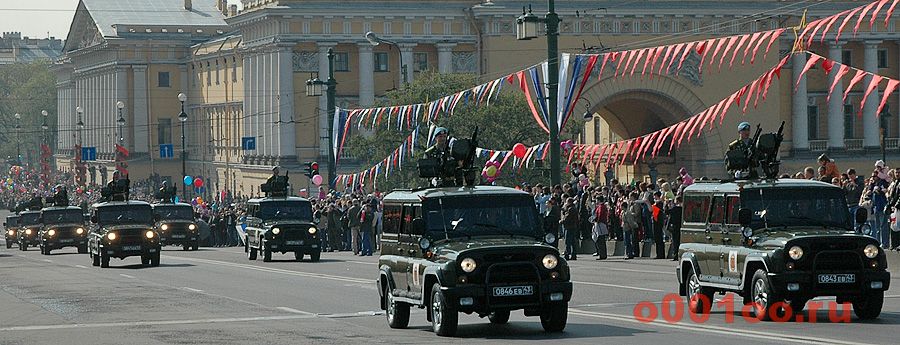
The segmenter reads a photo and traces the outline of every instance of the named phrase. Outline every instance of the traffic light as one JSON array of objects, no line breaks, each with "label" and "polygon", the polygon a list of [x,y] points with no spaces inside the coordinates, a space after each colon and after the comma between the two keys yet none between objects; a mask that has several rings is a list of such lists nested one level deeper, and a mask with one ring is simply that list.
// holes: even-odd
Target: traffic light
[{"label": "traffic light", "polygon": [[319,164],[316,162],[305,162],[304,164],[306,165],[305,172],[304,174],[310,179],[314,176],[319,174]]}]

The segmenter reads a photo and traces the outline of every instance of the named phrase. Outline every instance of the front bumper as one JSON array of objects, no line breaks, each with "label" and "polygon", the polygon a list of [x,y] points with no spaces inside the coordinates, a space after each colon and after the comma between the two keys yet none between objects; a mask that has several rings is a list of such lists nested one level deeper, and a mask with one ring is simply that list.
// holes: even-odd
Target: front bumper
[{"label": "front bumper", "polygon": [[199,237],[196,233],[182,232],[175,232],[171,233],[160,233],[160,240],[163,245],[175,245],[192,244],[198,241]]},{"label": "front bumper", "polygon": [[[805,271],[774,273],[769,273],[768,276],[774,290],[781,295],[789,297],[795,296],[809,298],[820,296],[854,296],[865,295],[873,291],[885,291],[889,289],[890,283],[890,273],[884,270],[872,271],[828,272],[813,272]],[[818,283],[819,274],[855,274],[855,283]]]},{"label": "front bumper", "polygon": [[299,251],[308,253],[309,252],[321,251],[319,240],[317,237],[313,237],[301,240],[268,240],[264,242],[264,245],[274,252],[286,253]]},{"label": "front bumper", "polygon": [[[489,286],[478,284],[467,284],[442,288],[449,303],[457,310],[463,312],[474,312],[485,313],[497,310],[511,310],[541,307],[550,303],[567,302],[571,299],[573,287],[572,283],[568,281],[543,281],[536,284],[531,284],[534,288],[534,295],[527,296],[494,297],[492,294],[493,288],[502,286]],[[527,284],[513,284],[518,286]]]},{"label": "front bumper", "polygon": [[100,251],[101,253],[110,257],[123,259],[127,257],[136,256],[142,256],[159,253],[161,249],[160,245],[156,244],[128,245],[123,246],[106,244],[100,247]]},{"label": "front bumper", "polygon": [[87,245],[87,237],[81,238],[72,238],[62,239],[58,238],[42,239],[42,247],[50,249],[58,249],[66,247],[81,247]]},{"label": "front bumper", "polygon": [[39,245],[40,243],[40,238],[36,235],[29,235],[31,236],[25,235],[27,236],[20,236],[18,242],[23,243],[27,245]]}]

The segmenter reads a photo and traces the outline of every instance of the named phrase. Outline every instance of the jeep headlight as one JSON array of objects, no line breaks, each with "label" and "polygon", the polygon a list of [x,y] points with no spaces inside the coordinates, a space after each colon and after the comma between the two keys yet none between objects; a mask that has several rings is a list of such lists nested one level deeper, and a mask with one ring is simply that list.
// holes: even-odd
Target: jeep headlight
[{"label": "jeep headlight", "polygon": [[50,238],[51,237],[55,236],[56,232],[56,231],[52,229],[47,232],[47,234]]},{"label": "jeep headlight", "polygon": [[317,230],[315,227],[310,227],[308,230],[309,234],[316,234]]},{"label": "jeep headlight", "polygon": [[794,260],[798,260],[803,257],[804,253],[803,249],[801,247],[797,246],[793,246],[789,249],[788,253],[789,257]]},{"label": "jeep headlight", "polygon": [[32,234],[32,230],[30,229],[26,229],[26,232],[25,230],[26,235],[30,235]]},{"label": "jeep headlight", "polygon": [[15,231],[13,230],[8,230],[8,232],[7,232],[10,236],[15,235]]},{"label": "jeep headlight", "polygon": [[870,259],[876,258],[879,253],[879,247],[873,244],[870,244],[865,247],[863,251],[866,257]]},{"label": "jeep headlight", "polygon": [[107,239],[111,241],[116,240],[117,236],[116,233],[112,232],[111,232],[106,235]]},{"label": "jeep headlight", "polygon": [[168,230],[169,227],[168,224],[164,224],[161,226],[161,230],[165,231]]},{"label": "jeep headlight", "polygon": [[80,227],[76,229],[76,234],[80,235],[84,233],[84,228],[83,228]]},{"label": "jeep headlight", "polygon": [[196,225],[194,224],[190,224],[188,227],[189,230],[194,230],[196,229]]},{"label": "jeep headlight", "polygon": [[277,235],[280,233],[280,228],[276,228],[278,227],[271,229],[272,234]]},{"label": "jeep headlight", "polygon": [[151,239],[154,238],[155,234],[152,230],[147,230],[149,231],[145,232],[145,236],[147,239]]},{"label": "jeep headlight", "polygon": [[542,262],[543,266],[547,269],[553,269],[557,267],[559,261],[557,256],[553,254],[547,254],[542,258]]},{"label": "jeep headlight", "polygon": [[460,262],[460,266],[463,271],[467,273],[470,273],[474,271],[477,265],[476,264],[475,260],[471,258],[465,258]]},{"label": "jeep headlight", "polygon": [[555,235],[551,233],[547,233],[544,238],[544,240],[546,243],[551,244],[555,242],[556,241],[556,237]]}]

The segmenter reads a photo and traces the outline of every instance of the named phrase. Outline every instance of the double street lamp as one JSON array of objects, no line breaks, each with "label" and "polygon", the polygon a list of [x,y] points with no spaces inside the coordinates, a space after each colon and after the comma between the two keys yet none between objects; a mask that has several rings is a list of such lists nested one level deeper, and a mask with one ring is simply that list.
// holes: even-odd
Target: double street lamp
[{"label": "double street lamp", "polygon": [[[185,128],[188,117],[184,109],[184,104],[188,97],[183,93],[179,93],[177,97],[181,105],[181,111],[177,119],[181,122],[182,131],[181,136],[181,141],[182,151],[181,155],[182,163],[182,182],[186,176],[186,156],[185,133]],[[183,199],[187,201],[187,192],[188,188],[187,186],[183,188]]]},{"label": "double street lamp", "polygon": [[407,66],[403,61],[403,54],[399,46],[396,42],[379,37],[374,33],[370,31],[365,34],[365,38],[374,46],[377,46],[383,43],[390,45],[398,49],[398,53],[401,71],[403,80],[401,84],[405,86],[409,80],[408,75],[408,70]]},{"label": "double street lamp", "polygon": [[[546,27],[548,62],[548,78],[547,82],[548,94],[548,109],[557,109],[557,95],[559,75],[558,28],[560,20],[555,10],[555,0],[548,0],[548,12],[543,20],[532,13],[530,7],[527,12],[523,9],[523,14],[517,20],[517,40],[530,40],[538,37],[539,25],[543,23]],[[548,126],[550,130],[550,153],[551,161],[550,166],[551,184],[556,185],[561,182],[560,169],[560,150],[559,127],[557,123],[557,111],[550,111],[548,115]]]},{"label": "double street lamp", "polygon": [[327,96],[327,104],[326,108],[328,123],[328,150],[329,154],[328,161],[328,180],[329,190],[333,190],[336,177],[336,154],[334,151],[333,139],[334,124],[336,87],[337,83],[334,77],[334,54],[333,49],[329,48],[327,53],[328,63],[328,79],[323,82],[317,77],[307,80],[306,85],[306,95],[312,97],[318,97],[323,95],[323,88]]},{"label": "double street lamp", "polygon": [[124,146],[124,127],[126,123],[123,117],[122,113],[125,106],[124,101],[117,101],[116,105],[118,113],[118,118],[116,122],[119,130],[118,140],[120,145]]}]

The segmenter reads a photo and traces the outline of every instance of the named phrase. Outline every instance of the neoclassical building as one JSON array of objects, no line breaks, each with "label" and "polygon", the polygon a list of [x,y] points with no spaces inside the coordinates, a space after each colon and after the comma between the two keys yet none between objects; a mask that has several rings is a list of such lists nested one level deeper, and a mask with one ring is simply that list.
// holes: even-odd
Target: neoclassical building
[{"label": "neoclassical building", "polygon": [[[209,187],[253,195],[275,164],[297,172],[304,161],[327,161],[328,130],[325,97],[306,97],[304,90],[307,79],[328,76],[327,50],[334,50],[338,106],[349,108],[370,106],[388,90],[397,88],[421,71],[434,70],[444,73],[477,73],[488,81],[547,59],[546,40],[516,41],[514,20],[530,2],[457,0],[435,2],[387,1],[243,0],[241,10],[216,0],[81,0],[62,57],[57,64],[60,130],[57,159],[60,168],[70,167],[78,135],[76,107],[82,107],[85,126],[80,139],[101,153],[94,165],[112,165],[112,148],[116,138],[117,100],[124,101],[124,143],[132,152],[131,163],[133,178],[155,173],[180,179],[181,135],[179,92],[185,93],[187,174],[205,177]],[[871,96],[860,117],[856,117],[861,90],[852,89],[846,105],[838,96],[825,101],[828,81],[820,69],[809,72],[794,93],[791,77],[804,63],[805,56],[796,54],[767,100],[744,116],[729,114],[722,126],[667,157],[619,168],[621,174],[640,177],[650,173],[651,166],[663,176],[687,166],[697,175],[717,176],[723,172],[722,156],[738,122],[748,120],[774,131],[783,119],[787,124],[782,156],[786,172],[813,164],[816,155],[825,152],[837,159],[840,167],[865,168],[881,157],[881,137],[874,111],[879,97]],[[795,25],[802,10],[782,1],[559,1],[556,8],[562,19],[559,50],[570,53],[589,53],[636,48],[745,33]],[[671,74],[651,79],[594,76],[585,88],[576,113],[594,114],[581,136],[564,133],[562,137],[592,144],[639,136],[662,128],[702,111],[767,70],[790,51],[793,40],[786,34],[764,61],[701,74]],[[879,25],[870,33],[866,24],[856,36],[846,33],[838,43],[813,43],[813,52],[888,76],[900,76],[900,41],[893,21],[886,30]],[[897,158],[900,138],[900,98],[893,96],[885,132],[887,155]],[[829,15],[861,4],[857,1],[834,1],[810,7],[811,18]],[[398,44],[373,46],[364,36],[368,31]],[[159,157],[161,144],[174,144],[174,158]],[[257,146],[252,151],[241,147],[241,141],[253,137]],[[533,2],[535,14],[547,11],[544,2]],[[295,173],[296,184],[305,187],[305,178]],[[352,171],[355,166],[342,164],[338,170]],[[111,5],[132,10],[108,11]]]}]

